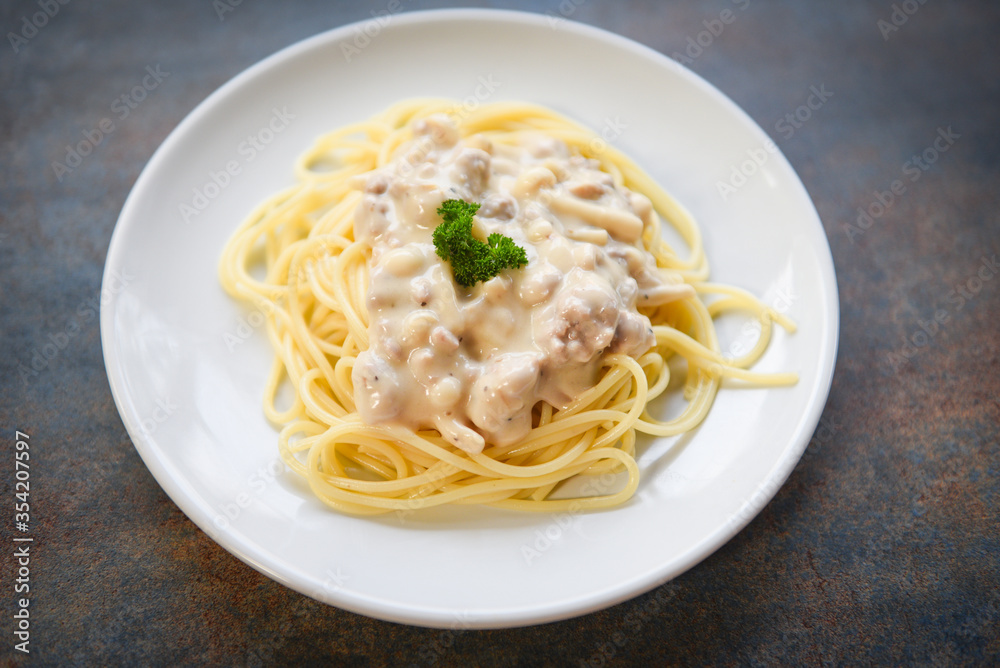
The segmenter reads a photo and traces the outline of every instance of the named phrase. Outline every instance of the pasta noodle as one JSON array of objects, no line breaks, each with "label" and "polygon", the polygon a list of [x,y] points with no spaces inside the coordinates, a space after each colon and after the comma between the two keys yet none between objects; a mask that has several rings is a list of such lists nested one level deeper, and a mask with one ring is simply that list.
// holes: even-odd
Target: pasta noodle
[{"label": "pasta noodle", "polygon": [[[371,119],[324,134],[294,164],[297,184],[267,198],[256,207],[225,244],[219,267],[220,283],[230,295],[263,310],[275,358],[264,392],[264,413],[279,429],[278,448],[289,469],[304,477],[317,497],[337,511],[360,515],[412,510],[446,504],[483,504],[528,511],[573,511],[614,506],[631,498],[640,480],[635,458],[637,433],[671,437],[691,430],[704,420],[724,377],[768,387],[795,383],[795,373],[759,374],[748,370],[766,350],[774,322],[792,332],[795,324],[742,289],[707,282],[709,271],[697,224],[687,211],[619,150],[596,140],[596,134],[545,108],[514,102],[493,103],[470,110],[443,99],[403,101]],[[648,196],[655,212],[638,242],[655,257],[657,267],[671,270],[693,289],[688,297],[638,308],[653,323],[654,346],[635,358],[623,353],[606,355],[598,382],[559,408],[541,400],[532,407],[530,432],[516,442],[503,445],[488,443],[480,453],[461,449],[437,430],[363,421],[355,404],[354,365],[370,344],[368,307],[370,243],[355,236],[354,213],[363,197],[357,186],[360,176],[392,163],[413,138],[413,123],[441,113],[449,116],[463,138],[481,134],[497,142],[514,141],[524,133],[541,133],[565,143],[573,154],[596,160],[616,184]],[[722,356],[712,318],[729,311],[747,311],[762,323],[757,345],[737,360]],[[646,406],[666,391],[671,377],[668,362],[676,355],[686,361],[685,411],[666,422],[652,417]],[[614,474],[626,472],[624,486],[590,485],[598,494],[559,499],[559,485],[576,476]],[[561,205],[630,236],[639,234],[630,217],[618,213],[600,220],[593,205],[569,202]],[[660,237],[661,217],[676,229],[690,250],[684,259]],[[286,384],[292,388],[292,400],[281,407],[280,390]],[[592,228],[587,236],[602,241],[608,234]]]}]

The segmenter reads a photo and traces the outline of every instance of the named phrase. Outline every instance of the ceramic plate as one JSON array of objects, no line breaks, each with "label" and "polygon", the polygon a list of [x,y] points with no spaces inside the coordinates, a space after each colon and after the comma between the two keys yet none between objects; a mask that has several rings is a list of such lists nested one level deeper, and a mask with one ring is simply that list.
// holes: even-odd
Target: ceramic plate
[{"label": "ceramic plate", "polygon": [[[815,209],[796,174],[760,128],[722,93],[669,58],[619,36],[553,17],[487,10],[450,10],[392,15],[337,29],[293,45],[240,74],[201,103],[158,148],[125,203],[107,257],[101,318],[102,340],[111,389],[134,445],[159,484],[188,516],[222,546],[256,569],[299,592],[345,609],[387,620],[436,627],[482,628],[527,625],[580,615],[638,595],[684,572],[734,536],[773,496],[798,461],[818,423],[831,383],[838,336],[838,301],[830,251]],[[595,129],[609,143],[631,155],[696,215],[702,226],[714,280],[745,287],[800,324],[796,335],[778,334],[757,370],[797,370],[801,380],[793,387],[766,390],[725,385],[702,427],[680,439],[651,439],[641,443],[639,492],[628,504],[610,511],[573,515],[537,515],[488,508],[458,507],[371,519],[342,516],[320,504],[279,461],[275,431],[260,410],[263,383],[272,357],[259,315],[230,300],[218,285],[215,269],[223,243],[252,207],[266,195],[292,183],[292,162],[319,134],[377,113],[397,100],[418,96],[450,97],[472,105],[506,99],[545,104]],[[737,353],[755,338],[753,326],[731,318],[719,324],[725,352]]]}]

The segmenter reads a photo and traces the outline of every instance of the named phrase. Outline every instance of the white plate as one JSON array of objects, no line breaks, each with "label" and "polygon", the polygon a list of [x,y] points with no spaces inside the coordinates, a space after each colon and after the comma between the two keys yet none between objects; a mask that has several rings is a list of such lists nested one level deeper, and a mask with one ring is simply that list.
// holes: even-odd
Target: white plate
[{"label": "white plate", "polygon": [[[720,92],[670,59],[624,38],[585,26],[540,15],[480,10],[451,10],[400,15],[336,29],[289,47],[234,78],[198,106],[164,142],[141,174],[123,209],[113,236],[105,270],[101,328],[106,365],[114,398],[136,448],[160,485],[188,516],[227,550],[271,578],[321,601],[378,618],[426,626],[476,628],[527,625],[580,615],[638,595],[689,569],[737,533],[773,496],[797,462],[819,420],[831,382],[838,335],[838,300],[831,256],[820,221],[800,181],[782,155],[767,153],[761,167],[745,160],[768,141],[765,132]],[[636,498],[617,510],[572,516],[524,514],[487,508],[447,508],[428,513],[365,520],[330,512],[279,464],[275,433],[259,409],[263,383],[272,356],[258,317],[227,298],[217,283],[216,266],[222,244],[256,202],[292,181],[292,162],[320,133],[372,115],[399,99],[434,95],[482,102],[514,98],[548,105],[594,128],[637,160],[694,212],[702,224],[714,279],[747,288],[799,322],[795,336],[777,335],[758,370],[797,370],[800,383],[786,389],[723,388],[704,426],[685,438],[647,442],[639,456],[642,479]],[[737,192],[723,200],[717,183],[731,178],[733,168],[752,174]],[[737,345],[751,338],[731,321],[721,329]]]}]

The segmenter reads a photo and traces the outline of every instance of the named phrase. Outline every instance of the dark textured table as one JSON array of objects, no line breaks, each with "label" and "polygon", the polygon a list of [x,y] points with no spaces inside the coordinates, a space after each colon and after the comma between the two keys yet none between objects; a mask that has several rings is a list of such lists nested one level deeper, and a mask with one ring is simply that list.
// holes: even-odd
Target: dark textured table
[{"label": "dark textured table", "polygon": [[[163,139],[198,102],[230,77],[289,43],[385,9],[389,4],[266,3],[231,0],[148,3],[39,0],[2,4],[0,62],[2,157],[0,164],[0,259],[2,331],[0,421],[6,470],[2,477],[2,656],[12,664],[82,665],[297,664],[321,660],[350,665],[562,665],[765,664],[996,665],[1000,660],[1000,325],[1000,4],[933,0],[822,3],[725,0],[702,3],[572,0],[515,3],[513,7],[570,18],[618,32],[682,61],[734,99],[772,136],[801,176],[822,218],[836,261],[841,302],[841,340],[832,393],[808,451],[778,495],[745,530],[701,564],[651,593],[592,615],[542,626],[498,631],[427,630],[378,621],[323,605],[273,582],[230,555],[191,523],[157,485],[133,448],[115,408],[104,370],[97,320],[104,260],[118,213],[140,170]],[[14,495],[17,430],[30,437],[31,543],[16,542]],[[111,108],[119,119],[78,167],[68,163],[66,146],[92,133]],[[30,656],[15,650],[20,579],[30,586]],[[121,100],[148,73],[148,103]],[[408,0],[403,10],[443,6]],[[14,556],[27,544],[31,558]]]}]

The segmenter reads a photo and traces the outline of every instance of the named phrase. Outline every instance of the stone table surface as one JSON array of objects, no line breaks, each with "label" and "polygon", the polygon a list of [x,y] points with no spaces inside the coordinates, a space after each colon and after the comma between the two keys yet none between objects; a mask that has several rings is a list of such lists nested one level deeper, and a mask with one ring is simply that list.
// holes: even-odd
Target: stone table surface
[{"label": "stone table surface", "polygon": [[[116,410],[105,373],[96,314],[108,244],[124,200],[154,150],[193,107],[229,78],[287,44],[388,8],[390,3],[186,1],[150,3],[37,0],[2,3],[0,59],[0,322],[0,424],[7,471],[3,475],[0,653],[9,665],[257,665],[329,662],[335,665],[997,665],[1000,661],[1000,276],[1000,5],[994,2],[723,0],[702,3],[578,0],[524,0],[508,7],[561,16],[617,32],[684,62],[734,100],[771,135],[800,175],[820,214],[835,259],[841,303],[841,339],[832,391],[809,450],[776,496],[745,529],[706,560],[657,590],[594,614],[542,626],[490,631],[438,631],[384,622],[315,602],[263,576],[221,548],[186,517],[157,484],[136,452]],[[31,446],[30,656],[16,651],[14,506],[16,431],[29,434]],[[80,166],[65,174],[53,165],[155,63],[170,72],[168,83],[129,113]],[[834,95],[804,112],[811,91],[824,87]],[[731,19],[717,35],[702,34],[726,9]],[[403,12],[452,5],[403,0]]]}]

